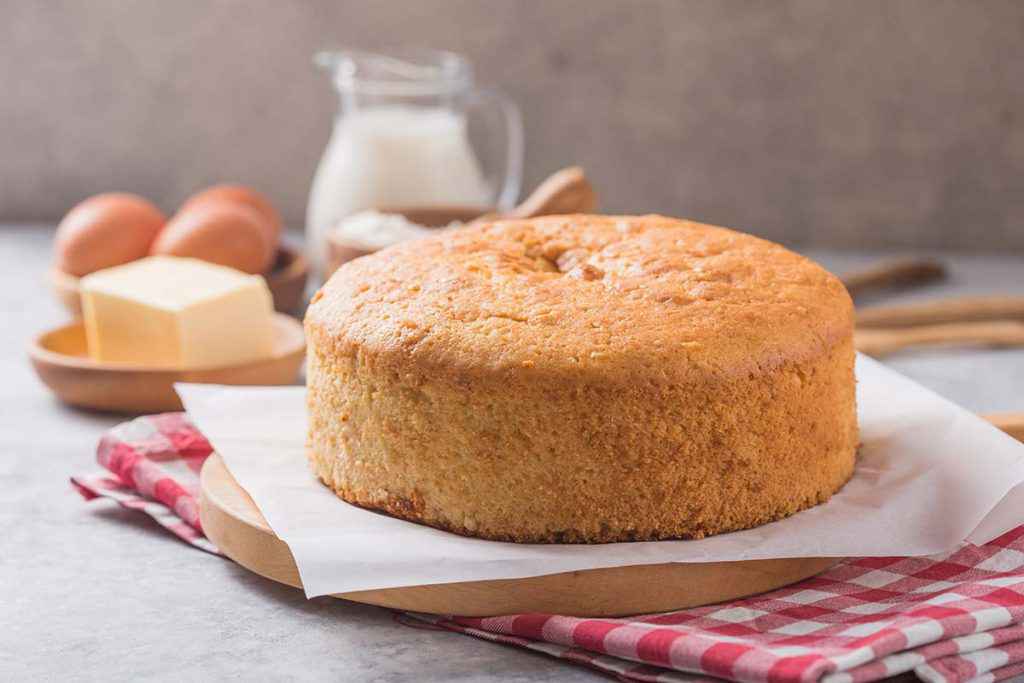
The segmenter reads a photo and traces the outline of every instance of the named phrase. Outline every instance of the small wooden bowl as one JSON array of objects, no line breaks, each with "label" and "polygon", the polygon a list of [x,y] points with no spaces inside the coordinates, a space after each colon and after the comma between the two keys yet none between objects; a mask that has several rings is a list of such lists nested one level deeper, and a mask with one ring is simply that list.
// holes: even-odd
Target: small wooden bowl
[{"label": "small wooden bowl", "polygon": [[[434,228],[444,227],[453,222],[467,223],[478,220],[523,219],[541,216],[580,213],[593,213],[597,206],[597,195],[581,167],[573,166],[559,170],[548,177],[522,202],[510,210],[496,213],[493,208],[467,205],[455,205],[428,207],[378,207],[381,213],[400,214],[411,222]],[[325,279],[346,262],[373,252],[364,245],[347,242],[338,235],[328,235]]]},{"label": "small wooden bowl", "polygon": [[240,385],[289,385],[295,383],[304,357],[305,343],[302,325],[297,319],[277,313],[274,320],[275,338],[273,355],[266,359],[229,367],[189,370],[155,368],[122,363],[101,363],[88,358],[84,325],[77,322],[40,334],[30,345],[29,355],[38,376],[62,401],[75,406],[107,411],[136,414],[182,410],[182,405],[173,387],[176,382]]},{"label": "small wooden bowl", "polygon": [[400,214],[411,222],[431,228],[442,228],[454,222],[467,223],[496,210],[492,207],[484,206],[468,206],[450,205],[452,206],[420,207],[386,207],[379,210],[383,213]]},{"label": "small wooden bowl", "polygon": [[279,313],[295,314],[302,306],[310,270],[309,263],[302,252],[286,245],[281,245],[277,253],[274,264],[269,273],[264,275],[273,298],[275,308]]},{"label": "small wooden bowl", "polygon": [[[442,228],[456,221],[467,223],[488,213],[491,209],[484,207],[460,206],[442,207],[392,208],[378,209],[383,213],[402,215],[411,222],[431,228]],[[327,238],[327,268],[325,279],[346,262],[377,251],[377,249],[367,249],[365,246],[348,242],[336,234],[329,234]]]},{"label": "small wooden bowl", "polygon": [[[283,313],[292,313],[297,311],[302,303],[309,273],[309,265],[304,255],[299,251],[283,244],[279,249],[273,266],[269,272],[264,275],[273,298],[275,309]],[[79,278],[52,267],[49,274],[50,285],[58,299],[73,316],[81,317],[81,306],[79,288]]]}]

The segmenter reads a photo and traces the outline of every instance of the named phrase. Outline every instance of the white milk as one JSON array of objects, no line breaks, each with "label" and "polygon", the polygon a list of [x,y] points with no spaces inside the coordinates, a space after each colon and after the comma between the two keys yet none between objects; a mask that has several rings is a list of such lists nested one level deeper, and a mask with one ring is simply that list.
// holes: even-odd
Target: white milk
[{"label": "white milk", "polygon": [[326,249],[325,236],[342,218],[359,211],[376,208],[450,205],[483,207],[490,203],[491,191],[484,179],[467,137],[465,119],[457,113],[446,109],[402,106],[382,106],[358,110],[339,117],[314,179],[307,209],[307,236],[310,254],[318,270],[322,272]]}]

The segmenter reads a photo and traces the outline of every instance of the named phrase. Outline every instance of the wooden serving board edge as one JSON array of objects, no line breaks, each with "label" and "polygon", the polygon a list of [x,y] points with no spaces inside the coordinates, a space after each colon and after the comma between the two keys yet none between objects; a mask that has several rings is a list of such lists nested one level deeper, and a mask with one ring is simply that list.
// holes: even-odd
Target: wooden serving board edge
[{"label": "wooden serving board edge", "polygon": [[[840,558],[785,558],[781,559],[704,563],[676,563],[619,567],[568,572],[525,578],[438,584],[342,593],[333,597],[395,609],[429,613],[481,616],[536,612],[583,616],[620,616],[666,611],[725,601],[769,591],[818,574],[837,563]],[[208,458],[201,472],[200,516],[205,534],[222,552],[242,566],[266,578],[295,587],[302,587],[294,559],[287,545],[275,536],[247,493],[236,482],[216,452]]]}]

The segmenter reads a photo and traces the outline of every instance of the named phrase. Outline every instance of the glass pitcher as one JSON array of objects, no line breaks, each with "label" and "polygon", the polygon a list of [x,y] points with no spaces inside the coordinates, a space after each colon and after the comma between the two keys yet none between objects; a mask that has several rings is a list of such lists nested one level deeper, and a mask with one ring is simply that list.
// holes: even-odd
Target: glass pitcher
[{"label": "glass pitcher", "polygon": [[386,55],[347,50],[317,53],[314,61],[329,72],[341,100],[333,131],[315,175],[307,208],[307,242],[310,256],[319,274],[323,274],[327,234],[340,220],[353,213],[369,209],[400,212],[419,209],[449,207],[465,215],[512,208],[519,194],[522,174],[523,134],[519,111],[511,101],[495,91],[475,89],[470,64],[459,55],[445,51],[407,50]]}]

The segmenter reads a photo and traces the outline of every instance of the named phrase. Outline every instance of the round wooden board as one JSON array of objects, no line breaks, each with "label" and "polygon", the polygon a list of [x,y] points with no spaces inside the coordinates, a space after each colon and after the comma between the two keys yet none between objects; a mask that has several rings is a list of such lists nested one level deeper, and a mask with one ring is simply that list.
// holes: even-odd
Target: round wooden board
[{"label": "round wooden board", "polygon": [[[579,571],[527,578],[440,584],[343,593],[333,597],[398,609],[429,613],[480,616],[535,612],[582,616],[616,616],[657,612],[720,602],[772,590],[820,573],[837,562],[837,558],[791,558],[781,559],[711,563],[642,565]],[[267,578],[296,587],[302,587],[295,562],[286,544],[275,536],[247,493],[238,485],[217,454],[210,455],[201,472],[200,518],[206,535],[221,551],[244,567]]]}]

